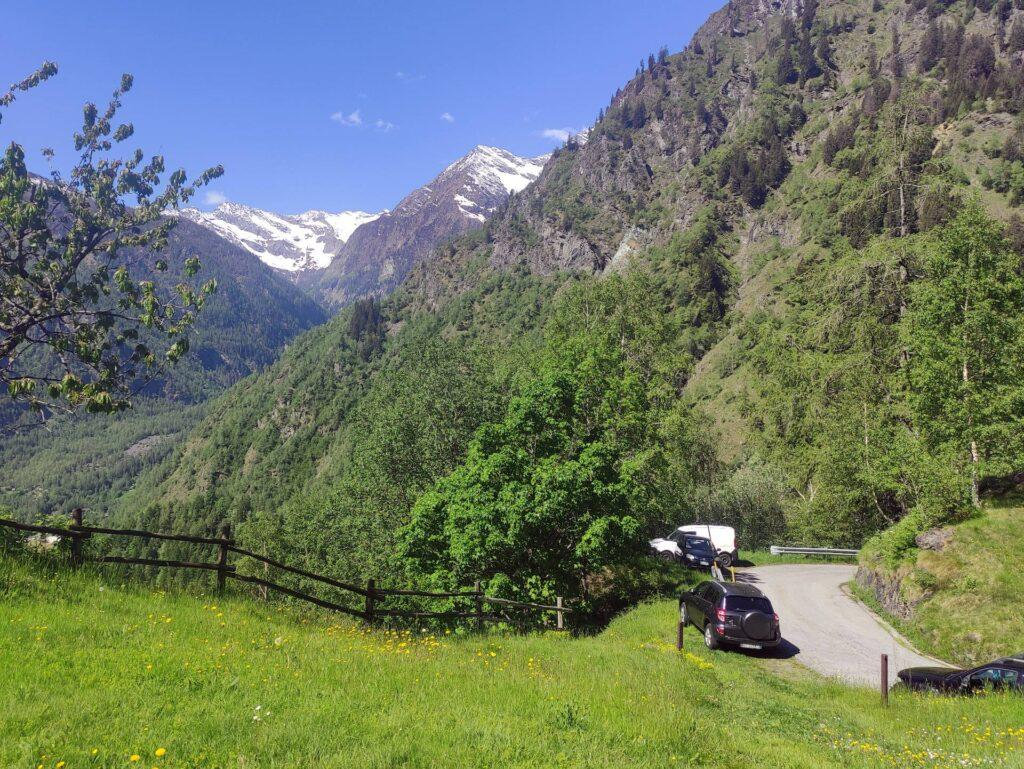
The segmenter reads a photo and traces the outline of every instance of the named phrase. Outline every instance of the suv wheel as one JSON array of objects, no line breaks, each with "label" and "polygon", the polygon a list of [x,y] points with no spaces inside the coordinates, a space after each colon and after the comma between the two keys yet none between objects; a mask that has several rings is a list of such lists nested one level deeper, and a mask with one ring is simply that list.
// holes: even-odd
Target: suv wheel
[{"label": "suv wheel", "polygon": [[658,553],[658,558],[667,561],[677,561],[676,556],[670,551],[665,550]]},{"label": "suv wheel", "polygon": [[705,645],[710,650],[715,650],[719,648],[719,643],[717,638],[714,633],[711,623],[709,623],[705,626],[704,635]]}]

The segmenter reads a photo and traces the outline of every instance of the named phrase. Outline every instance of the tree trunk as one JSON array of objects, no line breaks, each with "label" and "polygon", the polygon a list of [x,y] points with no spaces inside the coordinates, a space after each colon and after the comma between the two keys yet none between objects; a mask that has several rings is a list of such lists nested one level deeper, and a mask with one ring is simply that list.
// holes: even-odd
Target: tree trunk
[{"label": "tree trunk", "polygon": [[[979,477],[980,453],[977,441],[973,434],[973,417],[968,403],[967,414],[967,424],[972,464],[971,477],[971,497],[972,505],[976,508],[980,508],[980,481]],[[969,310],[969,299],[965,299],[963,309],[964,313],[965,327],[963,342],[964,346],[964,354],[962,372],[962,380],[965,387],[964,399],[969,398],[966,389],[970,382],[970,372],[967,358],[968,342],[966,328],[966,321]]]}]

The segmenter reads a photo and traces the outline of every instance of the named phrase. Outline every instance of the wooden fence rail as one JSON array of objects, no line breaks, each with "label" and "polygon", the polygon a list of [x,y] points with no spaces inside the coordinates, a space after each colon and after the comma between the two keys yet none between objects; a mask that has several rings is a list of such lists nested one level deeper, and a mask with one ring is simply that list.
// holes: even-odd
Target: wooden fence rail
[{"label": "wooden fence rail", "polygon": [[[72,566],[77,567],[87,560],[98,563],[198,570],[216,572],[219,591],[223,591],[228,578],[286,595],[321,607],[370,622],[378,618],[392,617],[409,619],[474,620],[479,630],[488,622],[514,622],[507,612],[485,612],[485,604],[536,613],[555,613],[557,630],[564,630],[564,615],[572,612],[559,596],[555,606],[509,600],[487,596],[478,581],[472,590],[437,592],[414,589],[377,588],[373,579],[369,580],[365,588],[287,564],[238,546],[226,526],[222,537],[205,537],[138,530],[86,526],[83,521],[83,511],[77,508],[72,514],[72,524],[67,528],[29,524],[0,518],[0,526],[28,533],[45,534],[66,538],[70,541]],[[82,544],[95,535],[171,541],[217,547],[216,562],[202,562],[109,555],[86,557]],[[347,592],[364,599],[362,610],[347,606],[262,578],[238,572],[237,565],[228,562],[231,553],[250,559],[267,566]],[[427,610],[382,608],[378,604],[392,597],[416,597],[436,600],[471,601],[470,610],[431,611]]]}]

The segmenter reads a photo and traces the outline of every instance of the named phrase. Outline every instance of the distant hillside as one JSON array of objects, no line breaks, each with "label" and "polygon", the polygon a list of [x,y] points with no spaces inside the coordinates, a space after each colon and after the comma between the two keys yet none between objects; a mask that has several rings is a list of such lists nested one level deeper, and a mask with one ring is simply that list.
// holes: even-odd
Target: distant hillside
[{"label": "distant hillside", "polygon": [[[172,229],[164,255],[170,267],[166,273],[156,273],[152,278],[172,284],[182,280],[181,266],[187,258],[198,256],[202,262],[201,279],[217,279],[218,292],[210,298],[190,335],[190,351],[175,365],[147,383],[140,383],[141,392],[134,409],[114,417],[78,415],[54,420],[45,428],[32,428],[0,440],[0,464],[6,469],[0,484],[0,504],[7,504],[24,516],[64,512],[81,505],[102,512],[111,501],[132,488],[138,475],[166,458],[203,412],[202,404],[235,383],[272,363],[295,336],[326,321],[327,314],[298,288],[244,250],[190,221],[182,220]],[[9,424],[28,416],[13,407],[7,411]]]},{"label": "distant hillside", "polygon": [[[246,251],[193,222],[182,220],[172,229],[167,248],[168,263],[173,266],[182,264],[187,257],[197,256],[201,259],[203,279],[217,279],[218,290],[201,315],[196,325],[189,355],[165,377],[149,386],[146,392],[176,399],[198,400],[208,397],[274,361],[288,342],[299,334],[326,321],[327,315],[317,304],[287,280]],[[172,270],[166,279],[173,281],[179,278]]]}]

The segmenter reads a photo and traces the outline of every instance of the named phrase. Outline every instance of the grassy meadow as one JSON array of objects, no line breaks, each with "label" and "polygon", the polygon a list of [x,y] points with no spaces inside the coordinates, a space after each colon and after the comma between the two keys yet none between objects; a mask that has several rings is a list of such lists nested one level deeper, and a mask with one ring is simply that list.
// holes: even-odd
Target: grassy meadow
[{"label": "grassy meadow", "polygon": [[675,604],[669,599],[642,605],[593,637],[544,634],[522,636],[371,630],[328,616],[255,601],[241,595],[223,597],[155,592],[86,570],[74,575],[48,562],[3,556],[0,567],[0,766],[33,769],[233,767],[739,767],[1024,766],[1024,707],[1019,699],[996,696],[965,700],[895,694],[890,710],[882,709],[876,693],[824,681],[791,662],[706,651],[693,631],[688,632],[684,654],[674,651]]}]

